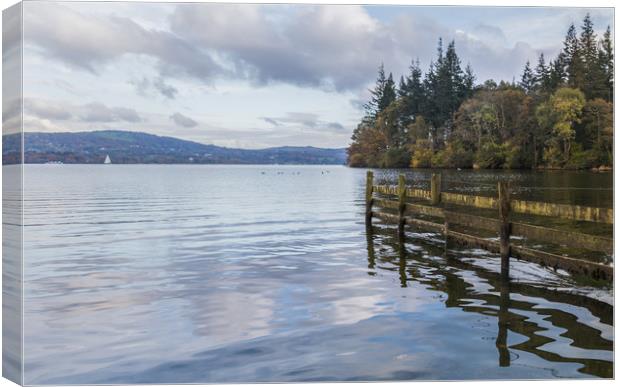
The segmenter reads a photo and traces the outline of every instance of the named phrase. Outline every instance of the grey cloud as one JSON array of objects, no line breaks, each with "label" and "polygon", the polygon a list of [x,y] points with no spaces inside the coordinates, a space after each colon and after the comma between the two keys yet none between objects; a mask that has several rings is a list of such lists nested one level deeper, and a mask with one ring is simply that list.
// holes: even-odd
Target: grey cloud
[{"label": "grey cloud", "polygon": [[313,86],[341,90],[358,87],[366,83],[374,74],[381,57],[391,56],[392,39],[382,25],[370,17],[361,6],[297,6],[287,10],[286,18],[270,18],[267,10],[274,9],[255,5],[213,4],[178,5],[171,17],[171,28],[178,35],[189,41],[217,49],[232,63],[238,76],[245,76],[260,84],[276,81],[281,81],[304,86]]},{"label": "grey cloud", "polygon": [[313,113],[289,112],[283,117],[262,117],[261,119],[275,126],[281,126],[287,124],[294,124],[312,128],[317,126],[318,122],[318,115]]},{"label": "grey cloud", "polygon": [[161,94],[166,97],[170,99],[174,99],[178,91],[175,87],[170,85],[166,84],[163,78],[162,77],[158,77],[153,81],[153,85],[156,90]]},{"label": "grey cloud", "polygon": [[60,120],[69,120],[72,116],[71,112],[67,108],[67,107],[55,102],[36,99],[28,98],[24,100],[24,107],[25,113],[45,119]]},{"label": "grey cloud", "polygon": [[102,103],[95,102],[82,106],[80,120],[87,122],[115,122],[119,121],[134,122],[138,122],[142,121],[137,112],[133,109],[121,107],[108,107]]},{"label": "grey cloud", "polygon": [[343,125],[337,122],[327,122],[319,119],[319,115],[313,113],[293,112],[289,112],[283,117],[261,117],[262,120],[271,124],[277,127],[288,125],[291,126],[300,126],[304,128],[315,129],[326,128],[338,131],[346,129]]},{"label": "grey cloud", "polygon": [[266,122],[275,126],[281,126],[281,123],[275,119],[268,117],[261,117],[262,120]]},{"label": "grey cloud", "polygon": [[133,85],[135,89],[137,94],[143,96],[147,96],[150,88],[151,84],[148,78],[144,77],[140,79],[133,79],[128,82],[129,84]]},{"label": "grey cloud", "polygon": [[100,122],[104,123],[121,121],[134,123],[143,121],[139,114],[133,109],[125,107],[111,107],[99,102],[94,102],[83,105],[72,105],[50,100],[31,98],[24,99],[24,106],[25,114],[35,118],[57,121],[64,121],[77,117],[79,121],[86,122]]},{"label": "grey cloud", "polygon": [[[158,60],[158,67],[162,73],[190,76],[201,79],[206,79],[219,72],[220,68],[208,55],[186,41],[169,32],[158,30],[147,30],[129,18],[114,16],[107,17],[84,14],[54,2],[24,3],[24,23],[29,26],[25,31],[25,41],[36,45],[52,58],[58,59],[72,66],[96,73],[101,65],[127,54],[148,55]],[[85,3],[81,5],[88,8],[89,4]]]},{"label": "grey cloud", "polygon": [[166,83],[162,77],[156,77],[151,81],[146,77],[142,77],[144,78],[130,80],[129,83],[135,87],[136,93],[142,96],[146,96],[149,95],[151,90],[153,90],[165,97],[169,99],[175,99],[178,89],[173,86]]},{"label": "grey cloud", "polygon": [[479,35],[479,37],[483,37],[488,38],[492,40],[503,41],[505,40],[505,35],[502,29],[498,27],[482,23],[475,26],[473,30],[474,34]]},{"label": "grey cloud", "polygon": [[346,128],[341,124],[337,122],[330,122],[326,125],[331,129],[340,130],[345,130]]},{"label": "grey cloud", "polygon": [[178,90],[163,79],[186,77],[209,83],[216,77],[230,77],[244,79],[258,85],[280,82],[340,91],[365,89],[376,75],[377,66],[382,62],[397,76],[406,72],[412,58],[420,58],[424,67],[435,56],[437,37],[443,37],[446,42],[455,38],[464,65],[469,62],[482,80],[487,78],[506,79],[519,74],[526,59],[536,57],[535,49],[524,43],[506,47],[502,29],[486,24],[475,26],[470,32],[450,30],[438,22],[415,13],[406,13],[388,22],[373,19],[362,6],[350,5],[309,6],[301,5],[289,7],[272,5],[234,4],[176,4],[169,18],[169,29],[146,29],[128,17],[98,16],[75,11],[86,4],[69,8],[57,3],[37,3],[33,5],[26,3],[26,41],[36,45],[52,58],[59,59],[72,66],[96,73],[101,66],[126,54],[145,55],[155,58],[159,76],[145,83],[135,83],[136,91],[144,93],[150,88],[167,98],[175,98]]},{"label": "grey cloud", "polygon": [[180,113],[176,112],[169,117],[176,125],[187,128],[191,128],[197,126],[198,122]]}]

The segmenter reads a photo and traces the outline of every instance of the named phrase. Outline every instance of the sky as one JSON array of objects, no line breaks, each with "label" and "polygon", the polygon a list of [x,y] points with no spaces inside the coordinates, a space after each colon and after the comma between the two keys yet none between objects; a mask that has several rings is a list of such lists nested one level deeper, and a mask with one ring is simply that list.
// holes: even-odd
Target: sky
[{"label": "sky", "polygon": [[550,59],[559,53],[566,32],[571,22],[579,26],[586,13],[590,13],[599,37],[613,21],[613,10],[608,8],[423,7],[409,6],[203,4],[197,3],[129,3],[45,2],[24,2],[24,86],[24,130],[54,132],[102,130],[113,129],[139,131],[223,146],[253,149],[278,146],[346,147],[350,142],[351,133],[363,115],[362,105],[369,97],[380,63],[397,79],[407,72],[411,61],[418,58],[425,72],[435,53],[439,36],[445,41],[454,40],[463,65],[471,64],[479,84],[488,79],[517,81],[527,60],[535,62],[540,52]]}]

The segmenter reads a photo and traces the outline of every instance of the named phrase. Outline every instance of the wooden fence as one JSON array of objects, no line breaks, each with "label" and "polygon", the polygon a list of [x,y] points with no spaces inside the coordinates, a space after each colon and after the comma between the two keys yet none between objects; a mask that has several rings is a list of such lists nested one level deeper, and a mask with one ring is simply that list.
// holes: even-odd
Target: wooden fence
[{"label": "wooden fence", "polygon": [[[612,209],[519,200],[510,199],[509,185],[505,182],[498,182],[498,198],[441,192],[441,175],[432,174],[430,191],[406,187],[405,176],[400,174],[397,186],[385,185],[374,185],[373,172],[368,170],[366,186],[366,223],[370,226],[373,217],[398,225],[399,234],[404,235],[405,225],[412,225],[443,233],[446,237],[465,244],[483,248],[492,252],[499,252],[501,259],[501,275],[507,278],[509,274],[509,260],[510,256],[557,269],[562,269],[574,274],[588,275],[596,279],[613,280],[613,266],[604,264],[555,254],[510,243],[512,234],[544,242],[556,243],[569,247],[613,254],[613,239],[594,235],[549,228],[530,224],[511,221],[511,213],[561,218],[571,220],[613,224],[613,213]],[[446,204],[461,207],[491,210],[498,210],[497,218],[484,217],[446,209]],[[496,232],[499,236],[499,241],[463,233],[450,229],[452,224],[485,231]],[[443,219],[443,223],[422,219],[415,215]],[[418,203],[413,203],[408,199],[417,199]]]}]

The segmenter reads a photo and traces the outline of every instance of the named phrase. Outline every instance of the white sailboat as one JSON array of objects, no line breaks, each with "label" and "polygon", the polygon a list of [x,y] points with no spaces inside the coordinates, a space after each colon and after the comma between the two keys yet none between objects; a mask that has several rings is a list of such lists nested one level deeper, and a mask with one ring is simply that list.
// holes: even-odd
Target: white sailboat
[{"label": "white sailboat", "polygon": [[111,160],[109,156],[110,155],[106,155],[106,157],[104,163],[105,164],[111,164]]}]

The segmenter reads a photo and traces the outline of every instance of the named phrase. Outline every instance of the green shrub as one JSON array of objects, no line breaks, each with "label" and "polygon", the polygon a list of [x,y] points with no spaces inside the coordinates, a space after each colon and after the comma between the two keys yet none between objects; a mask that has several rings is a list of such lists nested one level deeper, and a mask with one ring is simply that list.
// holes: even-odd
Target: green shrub
[{"label": "green shrub", "polygon": [[589,169],[593,167],[598,166],[599,162],[596,151],[592,149],[584,151],[580,144],[574,144],[569,161],[566,163],[565,168],[570,169]]},{"label": "green shrub", "polygon": [[472,152],[468,150],[459,142],[451,142],[447,144],[446,148],[436,153],[432,159],[432,166],[440,168],[471,168],[473,163]]},{"label": "green shrub", "polygon": [[498,168],[504,165],[505,159],[504,148],[500,145],[493,142],[485,142],[481,147],[476,153],[475,157],[475,161],[478,167],[484,169],[493,169]]},{"label": "green shrub", "polygon": [[382,165],[380,165],[384,168],[405,168],[409,166],[410,159],[410,155],[409,151],[405,148],[390,148],[383,156]]}]

